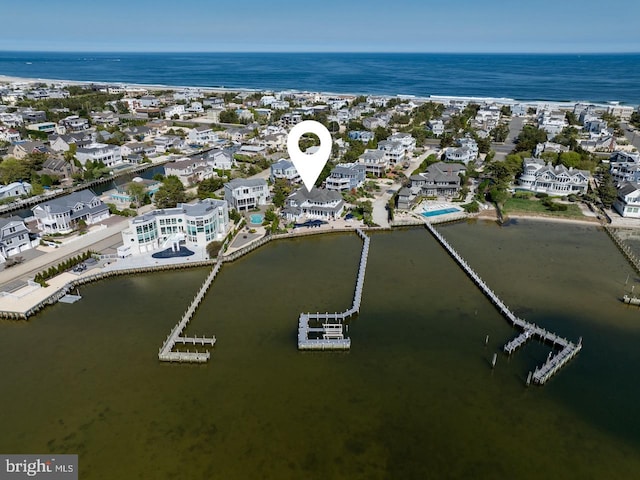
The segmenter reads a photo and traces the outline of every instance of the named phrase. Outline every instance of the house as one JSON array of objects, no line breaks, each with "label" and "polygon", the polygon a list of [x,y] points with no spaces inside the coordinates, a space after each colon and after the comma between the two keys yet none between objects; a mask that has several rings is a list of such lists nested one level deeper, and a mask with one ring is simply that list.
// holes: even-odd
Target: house
[{"label": "house", "polygon": [[511,106],[511,110],[512,116],[517,117],[523,117],[527,115],[528,108],[526,104],[520,103],[512,105]]},{"label": "house", "polygon": [[185,114],[185,109],[184,105],[171,105],[161,110],[163,115],[167,119],[171,119],[175,117],[180,117]]},{"label": "house", "polygon": [[410,189],[406,187],[402,187],[398,192],[397,199],[397,208],[402,210],[406,210],[410,209],[412,197],[412,193]]},{"label": "house", "polygon": [[225,195],[225,199],[228,203],[230,208],[233,208],[239,211],[248,210],[255,208],[261,205],[265,205],[269,196],[269,190],[265,179],[246,179],[236,178],[224,184]]},{"label": "house", "polygon": [[81,117],[77,115],[73,115],[65,118],[59,121],[59,125],[64,128],[65,131],[70,132],[77,132],[85,130],[90,127],[88,119]]},{"label": "house", "polygon": [[429,129],[433,134],[433,135],[437,137],[441,136],[444,132],[445,128],[444,129],[444,124],[442,120],[433,120],[429,121]]},{"label": "house", "polygon": [[571,194],[586,193],[591,175],[588,171],[568,168],[563,165],[552,166],[551,163],[545,164],[544,160],[535,158],[527,158],[523,160],[523,172],[520,177],[518,183],[521,188],[535,192],[539,192],[561,196]]},{"label": "house", "polygon": [[110,198],[117,203],[129,204],[137,201],[141,202],[142,198],[137,199],[131,196],[128,192],[130,184],[135,183],[144,186],[145,193],[152,199],[155,194],[163,183],[155,180],[150,180],[139,177],[135,177],[128,183],[120,185],[116,185],[116,189],[110,194]]},{"label": "house", "polygon": [[366,165],[355,163],[344,163],[338,165],[332,169],[330,174],[326,181],[326,186],[327,190],[344,191],[348,191],[359,188],[363,185],[366,178]]},{"label": "house", "polygon": [[213,177],[215,173],[207,161],[202,158],[192,157],[173,162],[167,163],[164,167],[166,176],[173,175],[178,177],[184,185],[188,187],[205,179]]},{"label": "house", "polygon": [[91,143],[91,144],[78,148],[76,152],[76,159],[84,166],[87,161],[96,162],[102,162],[107,167],[111,167],[122,162],[122,158],[121,147],[117,145],[112,145],[100,143]]},{"label": "house", "polygon": [[0,126],[0,141],[4,141],[10,143],[18,142],[21,140],[21,136],[18,131],[8,127]]},{"label": "house", "polygon": [[5,218],[0,218],[0,262],[4,262],[10,256],[18,254],[23,251],[36,247],[39,243],[38,238],[33,238],[27,228],[23,219],[17,216]]},{"label": "house", "polygon": [[601,136],[596,136],[592,138],[588,139],[584,139],[578,140],[578,145],[584,150],[591,152],[613,152],[616,148],[616,139],[614,135],[603,135]]},{"label": "house", "polygon": [[68,233],[77,227],[78,222],[83,221],[90,225],[109,218],[109,208],[89,189],[79,191],[39,204],[32,208],[33,213],[39,229],[46,233]]},{"label": "house", "polygon": [[616,103],[611,105],[607,107],[607,113],[622,120],[626,121],[630,119],[634,112],[634,107],[628,106],[623,106]]},{"label": "house", "polygon": [[194,144],[204,146],[212,144],[218,141],[218,136],[215,134],[210,126],[199,126],[189,130],[187,138],[190,144]]},{"label": "house", "polygon": [[364,165],[366,169],[366,173],[379,177],[384,176],[389,165],[389,162],[385,156],[385,152],[381,150],[375,150],[367,149],[358,159],[357,163]]},{"label": "house", "polygon": [[187,247],[205,247],[210,241],[220,241],[224,239],[229,227],[228,206],[225,200],[205,199],[193,204],[178,204],[176,208],[161,209],[152,211],[129,220],[129,228],[122,232],[123,246],[118,248],[118,255],[123,256],[133,255],[152,252],[159,249],[178,249],[183,245]]},{"label": "house", "polygon": [[74,144],[78,147],[83,147],[88,145],[92,142],[90,136],[82,133],[71,133],[73,134],[55,135],[49,136],[49,142],[51,150],[58,152],[67,152],[72,144]]},{"label": "house", "polygon": [[537,144],[534,151],[534,156],[539,158],[542,153],[549,152],[557,153],[568,152],[570,148],[562,145],[548,141],[546,142]]},{"label": "house", "polygon": [[466,168],[462,165],[458,164],[450,164],[442,162],[438,162],[428,166],[425,172],[410,176],[412,194],[417,195],[423,195],[431,197],[452,197],[458,195],[462,185],[461,173],[465,172]]},{"label": "house", "polygon": [[458,147],[450,147],[445,150],[445,160],[449,162],[460,162],[465,164],[465,165],[476,160],[478,156],[478,146],[475,140],[470,137],[464,137],[457,140]]},{"label": "house", "polygon": [[204,158],[206,159],[208,163],[213,169],[218,170],[230,170],[236,166],[236,162],[232,154],[226,152],[222,150],[212,150],[207,152]]},{"label": "house", "polygon": [[65,178],[71,178],[72,174],[72,168],[71,164],[62,158],[51,157],[44,161],[42,166],[42,170],[37,173],[42,174],[44,173],[58,177],[56,176],[61,176]]},{"label": "house", "polygon": [[538,116],[538,126],[543,130],[549,135],[553,137],[560,133],[566,125],[565,117],[565,113],[561,111],[552,111],[544,109]]},{"label": "house", "polygon": [[299,221],[306,219],[334,220],[341,217],[344,207],[344,200],[339,192],[318,188],[313,188],[310,193],[306,188],[302,187],[287,198],[282,214],[287,221]]},{"label": "house", "polygon": [[179,150],[185,148],[185,143],[183,139],[177,136],[169,135],[155,137],[153,141],[157,153],[165,153],[169,149],[177,149]]},{"label": "house", "polygon": [[[147,145],[143,143],[139,142],[130,142],[121,146],[121,154],[123,158],[127,158],[133,155],[144,155]],[[154,153],[156,148],[153,148]]]},{"label": "house", "polygon": [[291,161],[286,159],[281,159],[275,163],[270,166],[270,177],[271,181],[275,181],[275,179],[285,179],[293,183],[296,182],[300,182],[301,178],[297,170]]},{"label": "house", "polygon": [[355,131],[349,131],[348,136],[350,139],[355,140],[361,141],[363,143],[367,143],[373,140],[374,140],[375,136],[373,132],[367,131],[359,131],[353,130]]},{"label": "house", "polygon": [[43,122],[39,123],[35,123],[27,125],[26,128],[33,131],[46,133],[49,134],[56,132],[56,124],[52,122]]},{"label": "house", "polygon": [[9,149],[9,154],[17,159],[21,160],[25,158],[30,154],[45,154],[49,152],[49,149],[42,142],[38,141],[25,141],[12,145]]},{"label": "house", "polygon": [[0,185],[0,199],[5,199],[19,197],[25,195],[30,195],[32,187],[28,182],[14,182],[7,185]]},{"label": "house", "polygon": [[640,218],[640,185],[636,182],[623,182],[618,190],[618,193],[613,205],[614,209],[623,217],[636,218]]},{"label": "house", "polygon": [[612,154],[609,159],[609,167],[613,180],[617,185],[625,182],[640,182],[640,154],[636,153],[630,153],[619,151]]},{"label": "house", "polygon": [[406,157],[407,156],[412,153],[415,149],[416,145],[416,141],[414,137],[410,134],[406,133],[396,133],[387,138],[388,141],[400,143],[404,149]]}]

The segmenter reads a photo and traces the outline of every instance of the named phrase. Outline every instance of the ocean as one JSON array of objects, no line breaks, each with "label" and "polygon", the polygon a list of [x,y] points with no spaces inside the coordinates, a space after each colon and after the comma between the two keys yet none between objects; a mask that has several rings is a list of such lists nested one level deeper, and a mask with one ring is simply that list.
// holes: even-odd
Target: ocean
[{"label": "ocean", "polygon": [[428,96],[433,95],[455,96],[504,97],[522,100],[575,101],[605,102],[618,101],[633,105],[640,104],[640,54],[407,54],[377,53],[94,53],[0,52],[0,75],[37,78],[85,81],[258,89],[316,91],[322,92]]}]

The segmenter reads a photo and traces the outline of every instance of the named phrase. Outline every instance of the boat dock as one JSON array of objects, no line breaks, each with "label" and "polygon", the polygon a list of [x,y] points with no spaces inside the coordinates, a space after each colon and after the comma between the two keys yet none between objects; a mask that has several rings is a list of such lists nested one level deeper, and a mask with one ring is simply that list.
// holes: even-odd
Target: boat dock
[{"label": "boat dock", "polygon": [[560,348],[559,352],[554,355],[550,354],[546,362],[541,366],[536,368],[532,376],[534,382],[540,385],[544,384],[579,352],[582,347],[582,340],[575,344],[537,325],[517,317],[491,289],[435,228],[426,220],[425,226],[444,248],[508,321],[513,326],[524,331],[504,346],[505,354],[510,355],[532,338],[536,338],[541,341],[549,344],[554,348]]},{"label": "boat dock", "polygon": [[[298,349],[303,350],[349,350],[351,343],[349,338],[344,338],[344,321],[354,315],[359,313],[369,250],[370,238],[360,229],[356,229],[356,232],[363,242],[353,302],[350,308],[343,312],[326,313],[300,313],[298,325]],[[315,323],[322,322],[322,327],[313,327],[309,325],[311,321]]]},{"label": "boat dock", "polygon": [[208,362],[210,356],[210,352],[186,351],[172,351],[176,344],[206,347],[213,347],[216,341],[215,337],[183,337],[182,334],[208,290],[213,282],[221,267],[222,263],[219,259],[207,277],[185,313],[183,315],[181,319],[172,330],[159,350],[158,357],[160,361],[175,362],[200,363]]}]

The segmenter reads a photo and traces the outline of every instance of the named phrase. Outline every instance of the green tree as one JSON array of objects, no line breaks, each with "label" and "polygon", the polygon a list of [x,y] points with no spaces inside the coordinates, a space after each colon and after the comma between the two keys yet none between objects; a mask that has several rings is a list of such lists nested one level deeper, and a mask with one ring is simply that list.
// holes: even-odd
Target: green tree
[{"label": "green tree", "polygon": [[219,117],[221,123],[229,123],[236,124],[240,123],[240,120],[238,115],[236,111],[232,109],[229,109],[224,111],[220,112]]},{"label": "green tree", "polygon": [[602,203],[608,208],[611,207],[617,196],[617,190],[614,184],[613,179],[610,173],[606,172],[603,176],[598,187],[598,194]]},{"label": "green tree", "polygon": [[199,183],[197,190],[197,194],[199,199],[209,198],[214,196],[215,192],[222,188],[224,183],[222,179],[216,176],[206,179]]},{"label": "green tree", "polygon": [[165,177],[162,184],[154,196],[154,202],[158,208],[174,208],[178,203],[186,202],[186,195],[184,186],[178,177],[173,175]]},{"label": "green tree", "polygon": [[283,207],[287,197],[289,196],[292,190],[291,186],[286,180],[282,179],[276,179],[274,184],[273,191],[273,203],[276,207],[281,208]]},{"label": "green tree", "polygon": [[126,188],[126,192],[133,200],[137,208],[143,203],[144,199],[147,194],[145,185],[143,183],[139,182],[132,181],[127,184]]},{"label": "green tree", "polygon": [[515,150],[518,152],[525,151],[531,153],[538,143],[543,143],[547,141],[547,133],[543,130],[526,124],[516,140],[516,145]]},{"label": "green tree", "polygon": [[17,181],[26,180],[30,178],[30,169],[27,163],[12,157],[9,157],[0,163],[0,180],[4,185]]},{"label": "green tree", "polygon": [[571,167],[578,168],[582,160],[581,155],[576,152],[571,151],[565,152],[560,153],[559,158],[559,163],[563,165],[568,168]]}]

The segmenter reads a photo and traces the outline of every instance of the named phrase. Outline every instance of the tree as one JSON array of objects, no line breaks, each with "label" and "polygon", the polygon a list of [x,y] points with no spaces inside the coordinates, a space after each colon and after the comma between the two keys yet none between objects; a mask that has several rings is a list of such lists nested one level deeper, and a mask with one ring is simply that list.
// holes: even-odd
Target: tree
[{"label": "tree", "polygon": [[580,154],[576,152],[571,151],[565,152],[560,153],[559,158],[559,162],[567,168],[571,167],[576,168],[580,165],[582,158]]},{"label": "tree", "polygon": [[606,172],[603,176],[600,182],[598,189],[598,194],[603,205],[608,208],[611,207],[617,196],[617,190],[614,184],[613,179],[610,173]]},{"label": "tree", "polygon": [[231,109],[230,109],[220,112],[219,117],[220,122],[223,123],[231,123],[236,124],[240,123],[240,120],[238,115],[236,111]]},{"label": "tree", "polygon": [[523,151],[532,152],[538,143],[543,143],[547,141],[547,133],[543,130],[526,124],[516,140],[515,152],[519,152]]},{"label": "tree", "polygon": [[186,195],[184,186],[178,177],[173,175],[165,177],[162,184],[154,196],[154,202],[158,208],[174,208],[178,203],[186,202]]},{"label": "tree", "polygon": [[12,157],[9,157],[0,163],[0,180],[4,185],[17,181],[25,180],[30,178],[30,169],[27,163]]},{"label": "tree", "polygon": [[126,185],[126,193],[133,199],[135,204],[137,208],[139,208],[144,199],[147,194],[145,185],[142,183],[133,181]]},{"label": "tree", "polygon": [[283,207],[287,197],[291,194],[291,187],[287,181],[283,179],[276,179],[274,184],[273,193],[273,203],[276,207],[281,208]]},{"label": "tree", "polygon": [[207,198],[213,197],[216,191],[223,187],[224,181],[219,177],[212,177],[204,180],[198,185],[197,192],[198,198],[202,199]]}]

